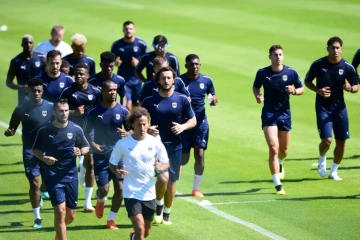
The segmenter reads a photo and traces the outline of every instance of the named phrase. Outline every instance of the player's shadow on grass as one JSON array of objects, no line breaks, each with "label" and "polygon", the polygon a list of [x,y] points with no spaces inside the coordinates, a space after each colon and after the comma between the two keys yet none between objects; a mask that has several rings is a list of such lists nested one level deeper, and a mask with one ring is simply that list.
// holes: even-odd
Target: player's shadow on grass
[{"label": "player's shadow on grass", "polygon": [[21,161],[13,163],[0,163],[0,166],[4,166],[19,165],[24,163]]},{"label": "player's shadow on grass", "polygon": [[[241,181],[227,181],[219,182],[219,184],[234,184],[251,183],[273,183],[273,180],[269,179],[265,179],[267,180],[259,180]],[[285,179],[280,181],[285,182],[297,182],[310,181],[314,181],[323,180],[323,178],[302,178],[300,179]]]},{"label": "player's shadow on grass", "polygon": [[[226,196],[241,195],[245,194],[250,195],[257,192],[261,191],[264,188],[255,188],[240,192],[226,192],[208,193],[204,193],[205,196]],[[178,198],[185,197],[190,197],[193,195],[191,194],[176,194],[176,197],[180,197]]]},{"label": "player's shadow on grass", "polygon": [[0,147],[4,147],[15,146],[23,146],[23,144],[19,143],[2,143],[1,145],[0,143]]},{"label": "player's shadow on grass", "polygon": [[14,171],[4,172],[0,172],[0,176],[3,175],[18,174],[24,174],[24,170],[22,171]]},{"label": "player's shadow on grass", "polygon": [[[286,158],[285,162],[288,161],[301,161],[312,160],[316,160],[317,162],[318,158],[319,157],[314,157],[310,158]],[[349,159],[347,160],[355,159],[359,159],[360,157],[360,155],[352,155],[354,156],[344,157],[342,158],[345,159]],[[327,157],[327,160],[333,160],[333,157],[329,157],[331,156]]]},{"label": "player's shadow on grass", "polygon": [[11,205],[20,205],[27,204],[31,201],[28,199],[19,199],[17,200],[4,200],[0,201],[0,206]]},{"label": "player's shadow on grass", "polygon": [[28,196],[28,193],[0,193],[0,197],[15,197],[24,196]]},{"label": "player's shadow on grass", "polygon": [[[339,167],[340,172],[342,170],[356,170],[360,169],[360,166],[356,166],[342,167],[343,166]],[[310,170],[315,171],[316,170],[317,172],[317,168],[314,168]]]},{"label": "player's shadow on grass", "polygon": [[20,214],[33,212],[30,210],[10,210],[8,211],[0,211],[0,215],[11,214]]}]

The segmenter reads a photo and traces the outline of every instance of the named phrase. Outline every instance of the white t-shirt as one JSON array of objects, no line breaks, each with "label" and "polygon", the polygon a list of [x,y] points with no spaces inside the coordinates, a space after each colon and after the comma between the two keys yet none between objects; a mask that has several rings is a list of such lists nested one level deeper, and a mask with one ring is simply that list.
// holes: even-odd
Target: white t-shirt
[{"label": "white t-shirt", "polygon": [[35,47],[34,51],[38,52],[45,55],[50,51],[54,49],[58,50],[61,52],[61,56],[62,58],[69,54],[70,54],[73,52],[71,47],[70,46],[70,45],[65,42],[61,41],[59,45],[57,46],[53,46],[49,40],[46,41],[41,42]]},{"label": "white t-shirt", "polygon": [[123,161],[124,168],[128,173],[124,176],[123,187],[123,198],[132,198],[145,201],[156,199],[155,188],[155,184],[153,180],[155,167],[155,159],[159,159],[159,163],[165,163],[169,161],[167,153],[165,148],[161,141],[155,137],[147,134],[146,139],[139,141],[135,140],[131,135],[118,141],[113,150],[109,162],[113,165],[117,166],[120,161]]}]

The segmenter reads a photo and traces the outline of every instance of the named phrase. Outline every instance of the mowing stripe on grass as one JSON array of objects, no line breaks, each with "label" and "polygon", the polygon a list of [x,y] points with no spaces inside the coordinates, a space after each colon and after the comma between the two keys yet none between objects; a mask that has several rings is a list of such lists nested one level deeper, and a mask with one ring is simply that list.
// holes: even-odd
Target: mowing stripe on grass
[{"label": "mowing stripe on grass", "polygon": [[[253,223],[251,223],[222,211],[211,205],[203,204],[200,202],[190,197],[182,197],[178,198],[186,201],[197,205],[205,209],[214,214],[231,221],[242,225],[251,229],[263,235],[272,239],[279,239],[283,240],[287,238],[285,238],[275,234]],[[184,195],[178,192],[177,192],[177,195]]]},{"label": "mowing stripe on grass", "polygon": [[250,201],[246,201],[230,202],[223,202],[215,203],[211,203],[211,205],[223,205],[238,204],[245,204],[258,203],[262,203],[271,202],[280,201],[278,200],[272,199],[274,200],[266,200]]},{"label": "mowing stripe on grass", "polygon": [[[0,126],[1,126],[7,129],[9,126],[9,124],[2,121],[0,121]],[[22,133],[20,129],[17,129],[16,133],[20,134],[21,136],[22,134]]]}]

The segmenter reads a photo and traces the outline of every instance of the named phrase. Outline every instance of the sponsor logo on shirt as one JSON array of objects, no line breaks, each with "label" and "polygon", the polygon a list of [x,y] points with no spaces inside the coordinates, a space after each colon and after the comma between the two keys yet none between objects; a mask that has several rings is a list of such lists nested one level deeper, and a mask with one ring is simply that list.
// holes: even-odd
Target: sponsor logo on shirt
[{"label": "sponsor logo on shirt", "polygon": [[103,115],[98,115],[99,118],[103,119]]},{"label": "sponsor logo on shirt", "polygon": [[77,99],[77,94],[72,94],[73,97]]},{"label": "sponsor logo on shirt", "polygon": [[54,139],[54,135],[48,135],[48,137]]},{"label": "sponsor logo on shirt", "polygon": [[325,68],[321,69],[326,73],[327,73],[327,69],[323,69]]},{"label": "sponsor logo on shirt", "polygon": [[25,116],[29,117],[30,113],[24,113]]},{"label": "sponsor logo on shirt", "polygon": [[119,50],[123,52],[124,50],[124,48],[119,48]]},{"label": "sponsor logo on shirt", "polygon": [[26,65],[24,65],[19,68],[26,70]]}]

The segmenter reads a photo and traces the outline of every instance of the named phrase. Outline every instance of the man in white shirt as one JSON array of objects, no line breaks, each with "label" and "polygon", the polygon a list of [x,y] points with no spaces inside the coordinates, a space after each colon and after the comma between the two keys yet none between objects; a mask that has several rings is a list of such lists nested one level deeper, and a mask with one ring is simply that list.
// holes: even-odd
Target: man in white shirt
[{"label": "man in white shirt", "polygon": [[118,141],[114,148],[110,158],[109,169],[120,178],[124,178],[123,187],[123,195],[125,202],[125,206],[135,231],[130,234],[130,239],[145,239],[150,233],[155,210],[155,183],[153,179],[155,172],[160,173],[169,168],[169,159],[165,147],[159,139],[148,134],[147,133],[150,116],[147,110],[141,107],[135,107],[126,120],[133,130],[133,134],[125,138]]},{"label": "man in white shirt", "polygon": [[51,30],[51,39],[39,43],[34,50],[35,51],[45,55],[50,51],[56,49],[54,50],[59,50],[61,53],[61,57],[63,57],[73,52],[71,47],[70,46],[70,45],[65,42],[62,41],[63,37],[64,37],[65,31],[64,27],[61,25],[54,25]]}]

